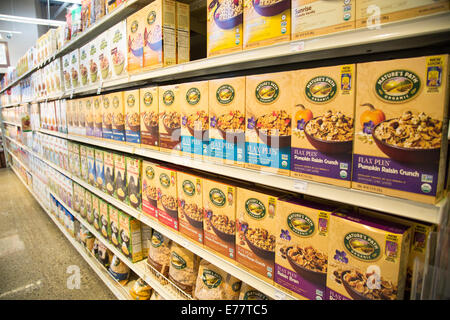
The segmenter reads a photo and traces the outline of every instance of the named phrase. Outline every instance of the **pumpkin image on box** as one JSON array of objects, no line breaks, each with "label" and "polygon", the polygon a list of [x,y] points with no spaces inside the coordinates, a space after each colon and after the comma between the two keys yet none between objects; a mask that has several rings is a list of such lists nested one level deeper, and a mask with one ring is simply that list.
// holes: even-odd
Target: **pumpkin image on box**
[{"label": "pumpkin image on box", "polygon": [[358,90],[356,97],[356,115],[353,164],[352,188],[434,204],[440,199],[444,186],[445,159],[447,151],[448,123],[447,119],[448,109],[448,55],[371,62],[358,64],[357,68]]},{"label": "pumpkin image on box", "polygon": [[295,101],[295,106],[293,110],[291,157],[291,176],[320,182],[324,182],[350,188],[352,161],[353,131],[354,123],[355,65],[343,65],[311,69],[303,69],[294,72],[294,83],[299,84],[299,88],[296,92]]}]

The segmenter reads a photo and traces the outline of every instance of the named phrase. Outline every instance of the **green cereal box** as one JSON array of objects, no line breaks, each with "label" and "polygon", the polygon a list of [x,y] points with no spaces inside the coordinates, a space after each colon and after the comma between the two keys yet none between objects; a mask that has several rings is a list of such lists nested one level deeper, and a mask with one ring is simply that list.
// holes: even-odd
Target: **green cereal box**
[{"label": "green cereal box", "polygon": [[130,205],[136,209],[141,210],[141,178],[142,164],[142,160],[137,158],[131,157],[126,157],[126,167],[127,171],[126,178],[127,194],[126,203]]},{"label": "green cereal box", "polygon": [[114,153],[114,155],[115,180],[114,187],[115,185],[114,197],[124,202],[126,201],[127,194],[126,181],[126,166],[125,155],[116,153]]},{"label": "green cereal box", "polygon": [[134,263],[135,262],[142,260],[141,228],[141,222],[133,217],[123,212],[119,212],[119,233],[121,241],[121,249],[122,253]]}]

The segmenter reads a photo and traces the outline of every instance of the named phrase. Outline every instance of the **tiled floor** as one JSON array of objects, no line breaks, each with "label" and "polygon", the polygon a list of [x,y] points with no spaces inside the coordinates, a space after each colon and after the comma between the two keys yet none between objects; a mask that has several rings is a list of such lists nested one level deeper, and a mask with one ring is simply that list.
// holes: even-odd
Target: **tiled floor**
[{"label": "tiled floor", "polygon": [[[115,297],[84,260],[39,205],[11,169],[0,169],[0,299],[108,299],[115,299]],[[79,288],[70,289],[76,276],[73,270],[79,270],[81,282]]]}]

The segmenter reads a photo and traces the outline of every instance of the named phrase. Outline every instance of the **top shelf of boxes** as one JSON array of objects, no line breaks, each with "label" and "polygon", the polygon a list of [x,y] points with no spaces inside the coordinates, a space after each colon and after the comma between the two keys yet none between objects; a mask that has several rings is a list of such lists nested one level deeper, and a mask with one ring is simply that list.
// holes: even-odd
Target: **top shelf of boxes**
[{"label": "top shelf of boxes", "polygon": [[[113,72],[105,80],[98,71],[98,78],[94,83],[89,79],[75,87],[70,86],[53,94],[48,93],[44,96],[38,96],[42,100],[49,98],[69,97],[79,94],[92,94],[100,90],[117,89],[142,84],[147,81],[160,82],[207,75],[217,75],[230,72],[308,61],[358,55],[419,47],[447,42],[450,34],[450,12],[446,11],[424,16],[386,23],[376,27],[363,27],[360,22],[356,22],[357,27],[338,32],[321,35],[319,31],[315,37],[297,37],[293,29],[291,37],[287,37],[288,41],[270,41],[258,46],[247,43],[245,36],[246,32],[251,32],[245,26],[241,32],[244,33],[244,47],[249,44],[245,50],[227,50],[232,53],[217,55],[213,52],[214,48],[210,44],[208,58],[182,63],[172,64],[166,56],[166,66],[162,68],[139,68],[126,74],[127,67],[119,64],[116,66],[124,69],[119,77],[114,77]],[[77,51],[102,36],[106,30],[118,24],[132,13],[145,5],[150,0],[128,0],[110,14],[104,17],[74,39],[61,46],[60,50],[37,63],[30,70],[25,72],[17,79],[2,89],[0,93],[18,84],[38,70],[43,68],[58,57],[63,59],[60,69],[64,70],[64,57],[71,58],[70,54]],[[134,62],[125,56],[120,58],[126,62]],[[124,38],[129,39],[130,30],[127,29]],[[294,17],[291,25],[295,28]],[[358,18],[358,8],[355,16]],[[126,40],[122,43],[127,46]]]}]

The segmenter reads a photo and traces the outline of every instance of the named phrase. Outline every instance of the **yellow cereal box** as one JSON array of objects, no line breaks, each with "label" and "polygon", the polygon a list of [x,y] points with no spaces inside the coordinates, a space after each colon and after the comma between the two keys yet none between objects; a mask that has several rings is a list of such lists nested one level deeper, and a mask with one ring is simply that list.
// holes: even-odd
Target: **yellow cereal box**
[{"label": "yellow cereal box", "polygon": [[158,219],[158,190],[159,184],[155,169],[156,163],[150,162],[143,159],[142,166],[142,211],[147,215],[154,218]]},{"label": "yellow cereal box", "polygon": [[140,106],[139,89],[124,91],[125,111],[125,139],[127,143],[132,144],[141,144],[140,129]]},{"label": "yellow cereal box", "polygon": [[271,195],[269,190],[259,191],[251,189],[246,189],[238,187],[237,192],[236,219],[237,228],[236,237],[236,261],[269,283],[273,283],[274,275],[275,251],[276,237],[278,232],[277,221],[277,216],[278,208],[277,199],[280,194],[274,192]]},{"label": "yellow cereal box", "polygon": [[289,41],[291,38],[291,0],[244,0],[244,37],[243,48],[247,49],[275,44],[285,41]]},{"label": "yellow cereal box", "polygon": [[73,123],[72,132],[74,134],[79,134],[79,122],[78,109],[79,99],[76,99],[72,100],[72,119]]},{"label": "yellow cereal box", "polygon": [[208,103],[208,81],[196,82],[184,83],[180,85],[180,99],[181,133],[181,151],[183,155],[190,156],[201,159],[203,155],[207,155],[209,138],[209,134],[208,130],[209,126]]},{"label": "yellow cereal box", "polygon": [[120,245],[119,240],[120,242],[119,229],[119,214],[120,210],[115,207],[111,205],[109,205],[109,230],[110,228],[109,238],[110,242],[117,248],[120,249]]},{"label": "yellow cereal box", "polygon": [[346,213],[335,212],[331,215],[329,227],[327,285],[327,291],[326,298],[330,300],[403,300],[406,275],[406,269],[410,243],[411,232],[410,227],[366,216],[352,212]]},{"label": "yellow cereal box", "polygon": [[94,137],[98,138],[102,138],[102,133],[103,113],[103,101],[102,96],[94,96],[93,99],[93,106],[94,126]]},{"label": "yellow cereal box", "polygon": [[321,300],[325,298],[327,272],[329,220],[331,214],[336,208],[292,197],[278,199],[276,244],[275,263],[275,274],[274,278],[275,286],[300,299]]},{"label": "yellow cereal box", "polygon": [[207,57],[211,56],[241,51],[242,49],[243,9],[244,11],[243,0],[207,0]]},{"label": "yellow cereal box", "polygon": [[124,154],[114,153],[113,157],[114,159],[114,169],[115,173],[114,182],[115,180],[114,186],[115,188],[114,197],[124,202],[126,201],[127,191],[126,186],[126,158]]},{"label": "yellow cereal box", "polygon": [[198,176],[179,171],[177,173],[178,212],[179,228],[180,232],[190,238],[200,243],[203,243],[203,193],[202,178]]},{"label": "yellow cereal box", "polygon": [[85,98],[85,111],[86,131],[86,135],[89,136],[94,136],[94,118],[93,101],[93,97],[89,97]]},{"label": "yellow cereal box", "polygon": [[370,28],[374,28],[381,24],[435,13],[450,10],[450,5],[448,0],[406,0],[401,2],[385,0],[356,0],[356,28],[366,27]]},{"label": "yellow cereal box", "polygon": [[116,92],[111,95],[112,113],[113,114],[112,121],[112,126],[113,140],[123,142],[125,142],[125,112],[124,101],[123,96],[124,98],[124,92],[120,91],[121,92]]},{"label": "yellow cereal box", "polygon": [[109,213],[109,205],[105,200],[104,202],[103,199],[100,202],[100,213],[99,218],[100,232],[102,236],[106,239],[109,239],[111,234],[110,230]]},{"label": "yellow cereal box", "polygon": [[158,87],[154,86],[153,87],[141,88],[139,89],[140,109],[140,117],[141,129],[140,133],[141,137],[141,147],[159,150],[159,110]]},{"label": "yellow cereal box", "polygon": [[142,160],[138,158],[132,157],[126,157],[126,170],[127,192],[127,198],[126,200],[127,204],[140,211],[141,209],[141,185],[142,177],[141,179],[142,164]]},{"label": "yellow cereal box", "polygon": [[141,225],[140,221],[136,219],[121,211],[119,211],[119,232],[121,248],[122,253],[134,263],[143,259],[142,254],[141,231]]},{"label": "yellow cereal box", "polygon": [[127,18],[127,41],[128,45],[127,62],[128,73],[133,73],[140,72],[143,67],[143,61],[144,39],[145,21],[146,17],[144,17],[144,8],[131,15]]},{"label": "yellow cereal box", "polygon": [[159,165],[155,165],[155,172],[157,180],[158,190],[158,204],[157,202],[158,210],[158,218],[160,222],[178,231],[178,206],[177,183],[177,171],[169,167]]},{"label": "yellow cereal box", "polygon": [[210,119],[208,157],[215,160],[228,164],[244,166],[245,162],[245,89],[245,77],[236,77],[234,78],[229,78],[213,80],[209,80],[209,115]]},{"label": "yellow cereal box", "polygon": [[298,70],[294,72],[294,81],[299,87],[295,100],[292,117],[291,166],[291,176],[311,180],[333,184],[349,188],[351,181],[352,153],[354,126],[354,108],[356,64]]},{"label": "yellow cereal box", "polygon": [[204,214],[203,226],[204,238],[204,244],[216,252],[229,259],[235,260],[236,256],[235,244],[236,224],[236,187],[228,182],[220,182],[209,179],[203,178],[203,192]]},{"label": "yellow cereal box", "polygon": [[275,73],[247,76],[246,81],[246,167],[259,170],[268,171],[284,175],[289,175],[291,150],[291,116],[294,102],[293,91],[293,72],[281,72]]},{"label": "yellow cereal box", "polygon": [[166,86],[162,86],[158,87],[159,111],[159,139],[161,151],[169,151],[178,155],[181,149],[180,140],[181,131],[180,106],[182,97],[180,94],[180,85],[170,85]]},{"label": "yellow cereal box", "polygon": [[302,39],[319,36],[336,32],[351,30],[355,28],[355,0],[334,0],[330,1],[324,0],[292,0],[292,40]]},{"label": "yellow cereal box", "polygon": [[176,52],[177,59],[176,63],[180,64],[190,61],[190,8],[189,4],[183,3],[176,0],[176,42],[177,54]]},{"label": "yellow cereal box", "polygon": [[357,64],[357,85],[355,123],[355,134],[353,156],[352,188],[404,198],[427,203],[436,203],[443,193],[448,141],[448,98],[449,94],[448,83],[449,74],[448,67],[448,55],[430,56],[363,63]]},{"label": "yellow cereal box", "polygon": [[104,150],[104,170],[105,188],[106,192],[113,197],[115,189],[114,184],[115,177],[114,162],[114,153],[109,151]]},{"label": "yellow cereal box", "polygon": [[175,1],[171,0],[155,0],[141,10],[142,14],[144,26],[143,37],[144,41],[143,54],[144,54],[143,63],[144,70],[177,64],[176,63],[176,6]]},{"label": "yellow cereal box", "polygon": [[79,125],[79,129],[78,134],[81,135],[85,136],[86,134],[86,120],[85,122],[86,117],[85,113],[86,107],[85,109],[86,98],[82,98],[78,100],[78,113]]},{"label": "yellow cereal box", "polygon": [[113,140],[112,125],[113,113],[112,102],[113,94],[104,94],[101,99],[102,105],[102,135],[104,139],[108,139]]}]

